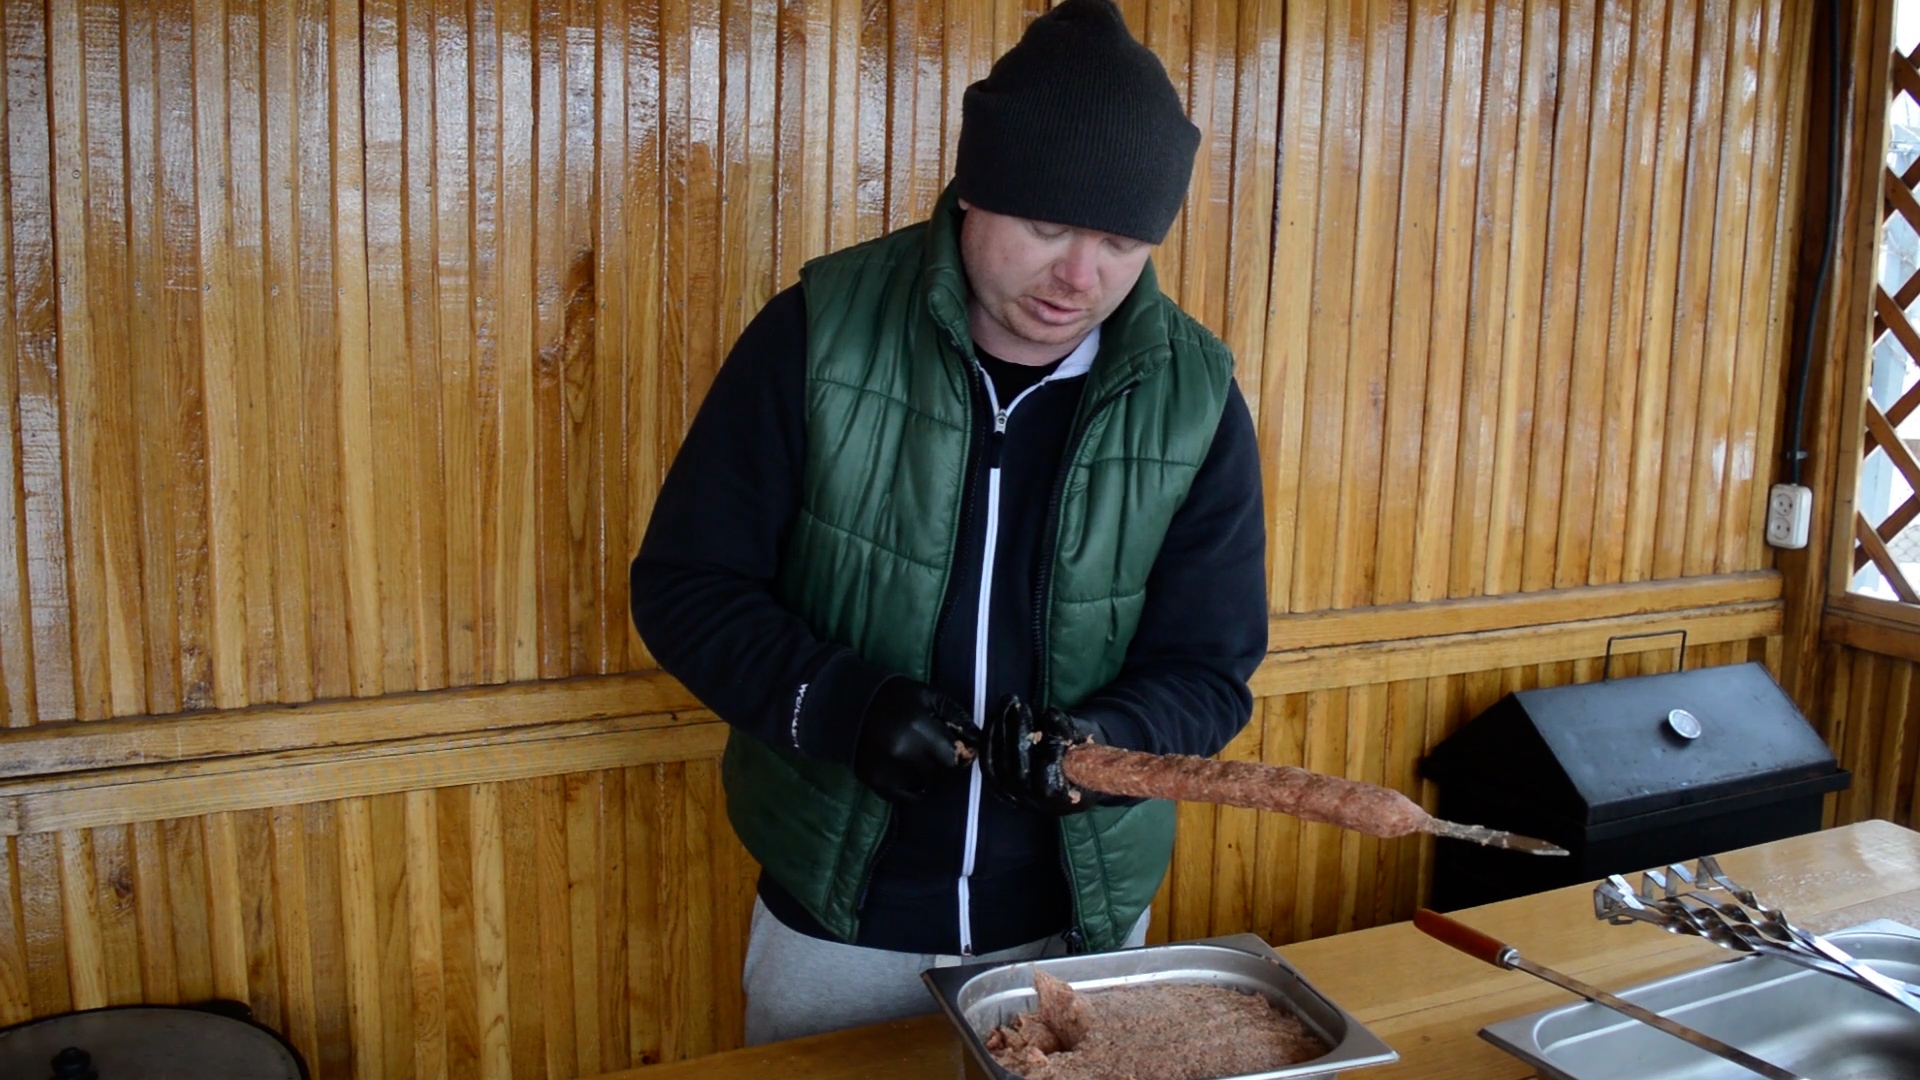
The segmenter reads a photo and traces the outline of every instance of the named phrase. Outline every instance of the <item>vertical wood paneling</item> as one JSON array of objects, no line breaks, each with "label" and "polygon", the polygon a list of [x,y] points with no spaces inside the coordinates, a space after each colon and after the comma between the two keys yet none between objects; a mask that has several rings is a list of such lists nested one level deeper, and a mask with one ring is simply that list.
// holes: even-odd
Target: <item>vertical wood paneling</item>
[{"label": "vertical wood paneling", "polygon": [[32,1018],[34,1005],[27,970],[28,955],[25,942],[17,842],[14,838],[9,838],[5,850],[5,859],[0,861],[0,873],[4,873],[4,881],[0,881],[0,944],[0,1021],[11,1025]]},{"label": "vertical wood paneling", "polygon": [[[279,921],[271,873],[273,862],[273,827],[270,810],[253,810],[234,814],[237,848],[237,889],[245,951],[245,999],[252,1004],[257,1018],[277,1030],[288,1030],[287,1005],[278,941]],[[131,898],[121,891],[122,903]],[[95,832],[97,840],[104,830]]]},{"label": "vertical wood paneling", "polygon": [[[224,997],[245,1002],[300,1049],[316,1077],[576,1076],[695,1054],[738,1043],[742,1012],[738,977],[756,869],[719,819],[718,763],[701,760],[163,822],[8,838],[0,890],[0,1013],[11,1022],[73,1008]],[[1250,897],[1256,869],[1250,813],[1245,819],[1241,893]],[[1242,924],[1245,901],[1212,922]],[[1208,912],[1201,910],[1195,933],[1207,933]],[[1257,733],[1239,744],[1257,753]]]},{"label": "vertical wood paneling", "polygon": [[1653,396],[1642,397],[1642,316],[1648,302],[1648,252],[1658,238],[1652,214],[1660,139],[1661,88],[1659,78],[1665,57],[1664,10],[1661,4],[1646,1],[1637,6],[1628,51],[1632,64],[1625,90],[1620,200],[1617,205],[1618,233],[1614,243],[1612,295],[1605,344],[1607,355],[1623,358],[1621,363],[1606,365],[1598,451],[1594,460],[1595,494],[1591,520],[1589,578],[1600,581],[1627,580],[1628,503],[1634,463],[1644,449],[1635,439],[1636,404]]},{"label": "vertical wood paneling", "polygon": [[1287,149],[1279,166],[1274,248],[1291,256],[1274,260],[1268,306],[1270,324],[1256,416],[1263,463],[1263,495],[1268,527],[1269,605],[1275,611],[1299,610],[1293,588],[1297,538],[1301,535],[1300,499],[1304,478],[1302,469],[1277,464],[1304,460],[1309,316],[1313,309],[1314,264],[1309,256],[1318,242],[1317,192],[1311,178],[1318,176],[1322,145],[1318,103],[1323,93],[1325,60],[1321,5],[1287,5],[1285,25],[1280,130],[1287,132]]},{"label": "vertical wood paneling", "polygon": [[74,716],[73,670],[67,592],[67,537],[62,480],[60,370],[57,351],[56,256],[52,209],[57,191],[52,169],[49,111],[48,27],[39,4],[13,0],[0,11],[0,33],[4,33],[9,206],[8,255],[13,351],[11,412],[17,513],[22,526],[17,542],[22,570],[12,602],[25,618],[20,648],[28,658],[38,717],[62,720]]},{"label": "vertical wood paneling", "polygon": [[140,969],[144,1000],[157,1003],[174,1003],[180,1001],[178,980],[172,950],[170,915],[171,900],[166,881],[164,853],[159,822],[143,822],[132,825],[134,860],[132,883],[140,942]]},{"label": "vertical wood paneling", "polygon": [[[297,807],[278,807],[270,812],[272,854],[270,872],[275,931],[273,943],[281,979],[278,989],[286,1006],[278,1030],[299,1048],[320,1044],[312,977],[313,972],[307,898],[304,813]],[[309,1066],[318,1066],[309,1055]]]},{"label": "vertical wood paneling", "polygon": [[469,125],[476,126],[469,94],[477,87],[477,68],[472,66],[466,4],[440,0],[431,10],[431,68],[433,113],[431,157],[433,201],[430,210],[432,246],[434,310],[421,318],[431,318],[435,327],[440,391],[441,443],[439,463],[444,472],[444,502],[439,515],[444,532],[444,587],[448,608],[433,624],[445,626],[445,677],[451,685],[470,683],[478,679],[479,605],[477,448],[475,366],[479,320],[474,308],[475,216],[468,209],[476,180]]},{"label": "vertical wood paneling", "polygon": [[1419,489],[1425,435],[1424,424],[1429,363],[1438,368],[1435,428],[1448,423],[1458,385],[1446,385],[1446,360],[1430,354],[1434,293],[1435,246],[1444,115],[1449,99],[1446,75],[1448,12],[1431,8],[1407,23],[1403,130],[1404,156],[1399,179],[1399,224],[1392,289],[1397,301],[1389,326],[1390,342],[1386,383],[1386,407],[1378,514],[1383,525],[1376,538],[1374,600],[1380,603],[1407,602],[1414,591],[1415,554],[1423,516]]},{"label": "vertical wood paneling", "polygon": [[[405,137],[403,119],[409,112],[401,84],[399,3],[367,3],[361,16],[364,111],[364,189],[369,367],[367,451],[376,455],[383,467],[371,471],[372,486],[361,494],[372,502],[366,512],[378,588],[378,636],[381,685],[396,691],[413,687],[415,666],[432,645],[416,638],[412,613],[421,575],[400,573],[419,562],[413,508],[420,503],[414,488],[417,468],[411,377],[408,290],[432,279],[413,279],[407,264]],[[361,423],[356,403],[352,431]],[[357,398],[352,382],[342,384]]]},{"label": "vertical wood paneling", "polygon": [[[695,0],[650,6],[358,0],[178,0],[157,6],[62,0],[6,7],[6,388],[13,608],[0,623],[0,670],[12,723],[574,675],[646,666],[625,619],[624,569],[662,472],[734,334],[805,258],[924,215],[951,155],[961,92],[1034,12],[1017,3],[958,13],[931,2]],[[1165,288],[1236,347],[1266,456],[1275,608],[1297,611],[1755,568],[1768,557],[1755,538],[1781,360],[1808,5],[1776,0],[1611,4],[1382,0],[1349,5],[1144,4],[1135,15],[1205,134],[1189,202],[1155,259]]]},{"label": "vertical wood paneling", "polygon": [[404,872],[406,923],[394,937],[406,951],[404,990],[409,992],[412,1027],[407,1065],[415,1078],[448,1077],[446,999],[441,906],[442,892],[436,791],[412,791],[404,796],[405,863]]},{"label": "vertical wood paneling", "polygon": [[233,813],[218,813],[204,819],[210,962],[214,995],[231,1000],[246,1000],[249,995],[246,938],[242,906],[246,895],[241,883],[239,837]]},{"label": "vertical wood paneling", "polygon": [[74,1001],[63,938],[64,932],[58,862],[59,836],[47,833],[16,837],[15,848],[18,893],[23,917],[24,963],[27,973],[27,1007],[33,1016],[70,1012]]},{"label": "vertical wood paneling", "polygon": [[1915,802],[1916,774],[1920,772],[1920,748],[1912,734],[1920,728],[1920,701],[1915,698],[1915,663],[1858,649],[1833,646],[1827,684],[1830,701],[1828,738],[1842,766],[1854,772],[1853,785],[1831,800],[1835,825],[1877,818],[1915,827],[1917,823]]},{"label": "vertical wood paneling", "polygon": [[63,833],[54,835],[59,861],[59,882],[64,920],[67,965],[74,1008],[79,1009],[101,1008],[109,1003],[91,837],[83,833]]},{"label": "vertical wood paneling", "polygon": [[[141,586],[132,594],[141,600],[146,692],[144,706],[153,713],[181,709],[179,673],[174,658],[182,643],[175,626],[174,553],[165,473],[171,457],[162,439],[170,409],[165,364],[132,364],[132,398],[146,407],[134,411],[140,537]],[[165,331],[161,313],[165,291],[160,262],[158,199],[159,161],[157,63],[155,6],[126,7],[126,83],[128,146],[129,253],[133,265],[131,347],[153,356],[159,353]]]},{"label": "vertical wood paneling", "polygon": [[[30,672],[30,603],[27,597],[26,551],[19,454],[6,454],[2,464],[5,483],[0,485],[0,526],[12,547],[8,558],[0,559],[0,642],[0,674],[4,676],[6,726],[26,726],[37,716]],[[0,133],[9,152],[0,158],[0,178],[9,197],[0,200],[0,287],[10,302],[0,304],[0,370],[0,434],[8,447],[18,445],[19,372],[22,361],[14,304],[13,222],[15,211],[12,154],[12,78],[10,61],[0,72]],[[6,42],[4,16],[0,16],[0,43]]]},{"label": "vertical wood paneling", "polygon": [[1486,592],[1486,564],[1492,535],[1504,526],[1493,521],[1494,460],[1503,382],[1498,375],[1506,326],[1507,285],[1511,251],[1512,216],[1508,211],[1515,182],[1514,145],[1520,111],[1518,98],[1522,35],[1518,5],[1494,4],[1486,15],[1484,95],[1478,133],[1479,166],[1468,317],[1461,433],[1453,518],[1456,523],[1448,595],[1479,595]]},{"label": "vertical wood paneling", "polygon": [[229,443],[235,502],[231,529],[237,530],[239,572],[228,575],[229,591],[239,591],[242,648],[233,660],[241,665],[241,700],[279,699],[286,656],[282,656],[275,576],[280,531],[274,519],[276,496],[273,468],[250,468],[240,453],[242,447],[263,447],[263,460],[270,462],[286,456],[273,423],[266,313],[271,310],[264,247],[266,184],[263,108],[265,46],[260,2],[237,4],[228,12],[229,143],[231,208],[228,234],[231,256],[235,428]]},{"label": "vertical wood paneling", "polygon": [[[209,634],[207,666],[212,705],[227,708],[250,700],[246,676],[248,647],[245,560],[242,554],[242,470],[236,318],[239,304],[258,305],[258,295],[241,295],[234,272],[235,250],[231,216],[236,197],[229,151],[229,121],[236,118],[228,100],[226,11],[222,0],[195,0],[193,14],[193,156],[197,257],[201,270],[202,341],[199,361],[203,390],[206,503],[194,509],[205,515],[206,606]],[[248,133],[243,127],[237,134],[244,141]]]},{"label": "vertical wood paneling", "polygon": [[210,918],[211,911],[204,839],[204,819],[173,819],[162,823],[159,836],[162,849],[160,870],[166,878],[173,970],[181,1000],[190,1002],[210,999],[216,995]]},{"label": "vertical wood paneling", "polygon": [[[71,182],[82,177],[87,151],[87,107],[79,11],[73,7],[49,12],[49,71],[62,73],[53,80],[51,108],[53,174],[65,174],[70,182],[55,184],[53,209],[58,354],[64,470],[76,475],[89,476],[98,472],[100,399],[92,319],[84,301],[92,284],[88,266],[86,184]],[[109,714],[105,598],[99,587],[105,577],[99,508],[92,498],[68,498],[67,503],[72,586],[70,611],[73,657],[73,707],[76,718],[93,718]]]},{"label": "vertical wood paneling", "polygon": [[[1603,419],[1618,412],[1608,409],[1605,387],[1610,367],[1606,350],[1609,322],[1614,310],[1623,149],[1628,103],[1626,96],[1632,53],[1632,5],[1600,4],[1593,13],[1592,85],[1587,126],[1589,145],[1586,157],[1579,248],[1579,288],[1570,305],[1575,311],[1569,344],[1572,356],[1553,578],[1559,588],[1591,581],[1596,499],[1601,458],[1597,452]],[[1577,25],[1570,32],[1578,35],[1584,28]]]},{"label": "vertical wood paneling", "polygon": [[437,860],[440,886],[436,903],[432,901],[422,917],[438,921],[440,937],[440,961],[444,966],[445,1048],[446,1071],[448,1076],[478,1076],[481,1042],[479,983],[480,955],[477,946],[474,859],[476,853],[475,834],[470,813],[475,801],[469,788],[451,788],[434,793],[437,828]]},{"label": "vertical wood paneling", "polygon": [[278,647],[275,669],[279,696],[287,700],[305,700],[314,695],[314,664],[310,650],[311,613],[317,610],[310,586],[307,471],[298,464],[307,451],[301,358],[303,321],[295,189],[299,166],[295,150],[298,113],[295,103],[298,37],[293,0],[263,0],[261,28],[262,233],[264,343],[261,358],[267,369],[264,406],[257,406],[276,451],[260,477],[272,487],[272,506],[253,520],[257,528],[271,528],[273,577],[272,636]]},{"label": "vertical wood paneling", "polygon": [[1680,573],[1710,572],[1716,550],[1727,446],[1727,425],[1736,371],[1734,331],[1737,327],[1751,203],[1749,185],[1753,153],[1757,82],[1753,77],[1755,54],[1760,45],[1759,3],[1736,3],[1728,31],[1726,70],[1727,85],[1722,95],[1721,154],[1710,169],[1717,182],[1712,243],[1712,288],[1704,334],[1697,407],[1692,489]]},{"label": "vertical wood paneling", "polygon": [[1712,377],[1704,358],[1713,282],[1715,206],[1722,179],[1718,171],[1726,125],[1723,112],[1732,24],[1736,20],[1730,4],[1704,4],[1700,13],[1687,154],[1684,208],[1682,212],[1665,429],[1664,454],[1651,577],[1658,579],[1680,575],[1686,556],[1687,507],[1694,494],[1694,461],[1700,440],[1712,434],[1699,432],[1699,407],[1703,394],[1703,374]]},{"label": "vertical wood paneling", "polygon": [[[1524,497],[1525,530],[1518,583],[1523,591],[1553,586],[1560,518],[1566,493],[1564,486],[1572,397],[1583,361],[1594,364],[1603,358],[1575,354],[1574,339],[1583,287],[1580,271],[1586,248],[1585,223],[1596,37],[1594,5],[1583,2],[1567,3],[1557,17],[1564,27],[1564,45],[1549,77],[1558,84],[1551,136],[1551,177],[1539,299],[1538,359],[1526,493]],[[1563,28],[1541,23],[1542,31],[1559,32]]]},{"label": "vertical wood paneling", "polygon": [[659,777],[664,765],[625,769],[625,885],[629,903],[627,980],[630,1009],[628,1016],[630,1064],[635,1066],[663,1061],[661,1036],[666,1006],[663,981],[657,977],[664,949],[660,887],[664,882],[652,873],[662,843],[655,819],[659,797]]},{"label": "vertical wood paneling", "polygon": [[1655,167],[1653,250],[1648,269],[1648,315],[1642,328],[1640,394],[1634,425],[1631,484],[1629,488],[1623,580],[1637,581],[1655,578],[1656,527],[1663,519],[1660,477],[1669,424],[1666,389],[1671,386],[1676,345],[1675,320],[1681,309],[1676,287],[1683,244],[1683,209],[1689,204],[1683,193],[1689,185],[1694,86],[1689,65],[1676,60],[1694,57],[1699,31],[1697,6],[1690,4],[1673,5],[1668,15],[1667,65],[1661,82],[1661,131]]},{"label": "vertical wood paneling", "polygon": [[[312,197],[330,191],[334,185],[331,61],[332,42],[326,0],[294,0],[295,66],[294,79],[297,226],[293,237],[300,307],[301,425],[306,461],[343,463],[339,371],[342,278],[333,258],[333,205],[330,199]],[[309,548],[310,634],[314,697],[339,697],[354,692],[353,669],[349,659],[347,568],[342,495],[344,469],[319,466],[305,471],[306,519],[318,526],[306,530]]]},{"label": "vertical wood paneling", "polygon": [[[1433,247],[1431,328],[1409,322],[1404,333],[1396,327],[1396,341],[1417,354],[1408,364],[1418,373],[1420,353],[1425,355],[1424,431],[1422,435],[1408,599],[1425,602],[1445,593],[1448,579],[1447,564],[1455,536],[1452,509],[1462,475],[1458,467],[1463,435],[1464,367],[1469,308],[1480,114],[1483,83],[1485,9],[1469,1],[1415,20],[1414,85],[1430,87],[1423,96],[1432,98],[1431,79],[1440,79],[1444,113],[1428,113],[1439,124],[1435,218],[1421,242]],[[1432,136],[1414,141],[1410,162],[1426,160]],[[1427,269],[1409,259],[1404,274],[1416,282]],[[1417,286],[1401,304],[1418,308],[1422,303]],[[1414,187],[1419,200],[1428,197],[1424,188]],[[1397,595],[1397,591],[1382,589],[1383,599]],[[1445,49],[1444,60],[1433,53]]]},{"label": "vertical wood paneling", "polygon": [[141,970],[131,835],[130,828],[109,828],[96,831],[93,836],[95,899],[109,1004],[117,1005],[140,1003],[144,999]]},{"label": "vertical wood paneling", "polygon": [[1516,14],[1520,38],[1513,106],[1518,113],[1512,161],[1514,170],[1510,204],[1496,204],[1495,212],[1511,215],[1503,303],[1487,312],[1488,320],[1504,322],[1497,353],[1490,352],[1488,363],[1497,365],[1499,385],[1490,468],[1490,507],[1483,584],[1485,594],[1506,593],[1522,589],[1526,547],[1527,487],[1536,421],[1542,419],[1538,387],[1554,385],[1557,368],[1567,357],[1542,350],[1544,287],[1551,230],[1549,214],[1554,184],[1540,180],[1553,176],[1554,102],[1557,85],[1559,12],[1554,4],[1535,2]]},{"label": "vertical wood paneling", "polygon": [[[0,587],[0,708],[7,726],[641,670],[653,665],[628,623],[625,569],[672,456],[736,334],[806,259],[924,217],[950,171],[963,94],[1045,3],[923,0],[164,0],[0,0]],[[1812,5],[1801,0],[1353,0],[1334,3],[1126,0],[1129,23],[1160,56],[1203,136],[1189,200],[1154,260],[1163,288],[1233,347],[1263,454],[1272,609],[1291,613],[1766,568],[1759,518],[1773,456],[1794,259]],[[0,901],[0,1022],[97,1004],[241,996],[304,1050],[316,1077],[563,1076],[681,1058],[738,1041],[742,952],[755,870],[726,827],[715,761],[707,759],[8,839]],[[1183,806],[1175,866],[1152,923],[1156,938],[1255,930],[1279,942],[1404,917],[1424,891],[1431,844],[1375,841],[1273,815]],[[1586,660],[1264,699],[1227,755],[1346,773],[1431,798],[1414,769],[1423,752],[1508,689],[1596,677]],[[1917,758],[1909,665],[1837,649],[1829,734],[1857,779],[1837,815],[1911,817]],[[1778,659],[1772,643],[1700,651],[1699,660]]]}]

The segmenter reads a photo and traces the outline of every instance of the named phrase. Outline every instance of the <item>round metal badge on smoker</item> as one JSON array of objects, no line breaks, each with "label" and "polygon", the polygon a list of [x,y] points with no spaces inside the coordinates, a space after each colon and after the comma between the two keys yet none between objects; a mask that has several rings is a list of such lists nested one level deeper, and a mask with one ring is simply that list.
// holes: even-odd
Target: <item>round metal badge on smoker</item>
[{"label": "round metal badge on smoker", "polygon": [[1673,709],[1667,715],[1667,726],[1675,734],[1686,740],[1697,739],[1702,733],[1703,729],[1698,719],[1686,709]]}]

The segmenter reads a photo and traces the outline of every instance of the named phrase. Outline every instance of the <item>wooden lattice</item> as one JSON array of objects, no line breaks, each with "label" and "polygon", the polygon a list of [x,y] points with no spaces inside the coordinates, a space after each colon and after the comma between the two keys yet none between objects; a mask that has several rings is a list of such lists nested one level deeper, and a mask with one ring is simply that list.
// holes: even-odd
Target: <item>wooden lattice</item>
[{"label": "wooden lattice", "polygon": [[[1855,573],[1872,563],[1901,601],[1920,604],[1920,592],[1905,574],[1888,547],[1920,514],[1920,462],[1897,434],[1897,427],[1920,406],[1920,381],[1889,408],[1882,411],[1869,393],[1864,404],[1866,430],[1861,446],[1862,463],[1878,447],[1912,490],[1910,496],[1875,526],[1856,508],[1853,566]],[[1905,312],[1920,296],[1920,267],[1890,294],[1882,283],[1875,282],[1874,342],[1877,348],[1890,336],[1910,366],[1920,367],[1920,332]],[[1919,157],[1902,172],[1895,172],[1891,160],[1884,166],[1882,235],[1897,215],[1920,233],[1920,161]],[[1895,50],[1890,63],[1890,95],[1896,101],[1903,95],[1920,104],[1920,50],[1920,45],[1906,55]]]}]

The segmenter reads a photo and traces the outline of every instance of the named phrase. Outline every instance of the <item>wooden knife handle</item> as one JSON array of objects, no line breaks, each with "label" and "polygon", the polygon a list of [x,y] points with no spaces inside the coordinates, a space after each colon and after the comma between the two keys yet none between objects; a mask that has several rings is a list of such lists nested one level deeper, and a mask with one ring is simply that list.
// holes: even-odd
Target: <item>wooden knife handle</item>
[{"label": "wooden knife handle", "polygon": [[1503,968],[1510,968],[1512,958],[1518,954],[1504,943],[1493,937],[1436,911],[1420,907],[1413,920],[1416,928],[1439,941],[1481,961]]}]

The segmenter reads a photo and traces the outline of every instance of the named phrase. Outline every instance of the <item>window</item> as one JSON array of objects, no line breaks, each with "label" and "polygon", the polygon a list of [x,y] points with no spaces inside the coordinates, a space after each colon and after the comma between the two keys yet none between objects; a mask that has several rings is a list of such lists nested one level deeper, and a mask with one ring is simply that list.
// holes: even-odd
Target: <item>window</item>
[{"label": "window", "polygon": [[1896,0],[1894,15],[1882,215],[1877,256],[1873,330],[1863,441],[1853,527],[1854,539],[1850,592],[1886,599],[1920,604],[1920,189],[1920,0]]}]

